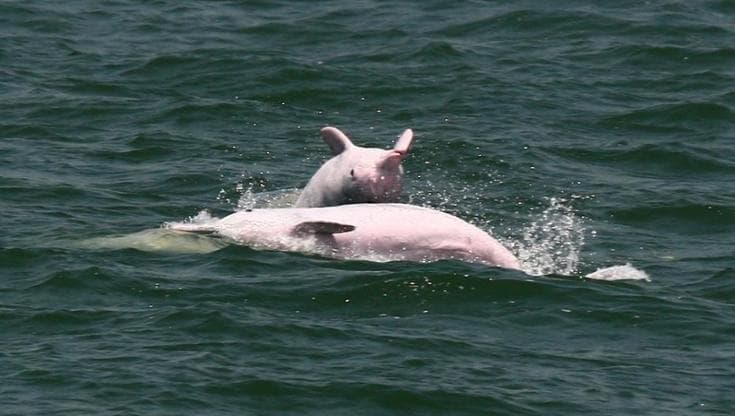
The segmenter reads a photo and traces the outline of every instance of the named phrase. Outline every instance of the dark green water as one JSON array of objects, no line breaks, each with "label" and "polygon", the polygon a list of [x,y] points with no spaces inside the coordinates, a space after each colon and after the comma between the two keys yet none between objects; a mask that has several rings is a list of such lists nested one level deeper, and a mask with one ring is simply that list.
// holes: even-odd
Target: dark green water
[{"label": "dark green water", "polygon": [[[735,414],[735,5],[732,1],[564,2],[355,1],[351,2],[252,1],[186,2],[120,0],[111,2],[2,1],[0,9],[0,415],[358,414],[515,415]],[[405,201],[443,209],[492,231],[517,252],[533,275],[449,261],[429,264],[346,262],[232,246],[208,253],[191,250],[148,251],[108,242],[197,214],[202,208],[221,215],[258,200],[260,193],[302,187],[328,154],[317,130],[332,124],[350,133],[358,144],[387,147],[404,128],[414,128],[417,138],[408,160]],[[628,263],[650,275],[651,281],[600,282],[580,278],[598,268]]]}]

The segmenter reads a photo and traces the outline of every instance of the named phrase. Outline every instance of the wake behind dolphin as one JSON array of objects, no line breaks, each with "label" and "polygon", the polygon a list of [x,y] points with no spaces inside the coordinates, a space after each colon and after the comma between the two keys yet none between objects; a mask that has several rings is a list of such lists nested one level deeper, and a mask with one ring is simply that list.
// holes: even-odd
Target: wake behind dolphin
[{"label": "wake behind dolphin", "polygon": [[180,254],[190,253],[195,254],[204,254],[216,251],[230,244],[223,240],[195,234],[186,234],[163,228],[148,229],[128,234],[96,237],[76,242],[75,246],[83,249],[104,250],[110,250],[133,249],[141,251]]}]

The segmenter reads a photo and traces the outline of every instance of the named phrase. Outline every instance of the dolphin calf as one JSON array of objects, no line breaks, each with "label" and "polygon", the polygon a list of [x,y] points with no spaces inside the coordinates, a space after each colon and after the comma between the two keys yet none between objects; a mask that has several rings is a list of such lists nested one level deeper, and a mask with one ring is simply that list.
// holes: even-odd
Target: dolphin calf
[{"label": "dolphin calf", "polygon": [[382,204],[370,204],[366,203],[317,208],[271,208],[240,211],[221,218],[211,218],[202,222],[189,223],[183,222],[165,224],[167,228],[178,231],[200,233],[212,233],[253,248],[313,254],[339,259],[358,259],[378,261],[409,261],[426,262],[447,259],[452,259],[513,269],[521,269],[520,263],[510,251],[486,232],[452,215],[436,210],[412,205],[388,203]]},{"label": "dolphin calf", "polygon": [[320,207],[356,203],[379,202],[397,202],[401,192],[403,172],[401,162],[406,156],[413,141],[413,133],[411,129],[406,129],[396,142],[394,148],[390,150],[374,148],[366,148],[354,145],[344,133],[335,127],[326,127],[321,130],[321,136],[330,148],[334,156],[323,164],[308,182],[295,203],[295,207]]}]

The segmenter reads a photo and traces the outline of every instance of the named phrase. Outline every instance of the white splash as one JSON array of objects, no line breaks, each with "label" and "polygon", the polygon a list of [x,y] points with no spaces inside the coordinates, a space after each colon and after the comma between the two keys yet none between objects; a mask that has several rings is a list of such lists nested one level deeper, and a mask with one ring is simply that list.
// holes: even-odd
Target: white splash
[{"label": "white splash", "polygon": [[[569,200],[562,198],[549,198],[549,207],[533,218],[529,226],[522,228],[520,240],[508,242],[521,263],[522,269],[525,273],[534,276],[552,275],[573,276],[579,276],[580,253],[584,245],[586,229],[581,218],[575,214]],[[647,273],[628,264],[602,268],[583,276],[589,279],[610,281],[625,280],[652,281]]]},{"label": "white splash", "polygon": [[624,265],[620,265],[599,269],[594,272],[585,275],[585,278],[599,280],[611,281],[626,280],[640,280],[650,282],[651,280],[648,274],[644,271],[633,267],[629,262]]},{"label": "white splash", "polygon": [[300,195],[301,189],[294,188],[265,192],[254,192],[252,186],[242,190],[235,211],[258,208],[279,208],[292,207]]},{"label": "white splash", "polygon": [[199,224],[204,224],[210,222],[216,218],[212,217],[212,215],[205,209],[206,210],[201,210],[198,214],[194,216],[189,218],[186,222],[190,223]]},{"label": "white splash", "polygon": [[580,218],[576,215],[566,199],[560,198],[550,198],[550,206],[542,212],[526,227],[521,231],[521,239],[510,243],[513,250],[521,263],[523,271],[529,275],[538,276],[555,274],[571,276],[577,273],[580,259],[580,252],[585,240],[585,229]]}]

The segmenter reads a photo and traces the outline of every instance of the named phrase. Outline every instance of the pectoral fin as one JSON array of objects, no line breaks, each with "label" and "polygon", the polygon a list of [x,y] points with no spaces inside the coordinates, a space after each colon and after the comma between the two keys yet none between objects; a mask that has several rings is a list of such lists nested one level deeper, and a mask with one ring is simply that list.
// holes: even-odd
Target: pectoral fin
[{"label": "pectoral fin", "polygon": [[356,227],[352,225],[323,221],[306,221],[295,226],[293,232],[297,234],[333,234],[353,231]]}]

